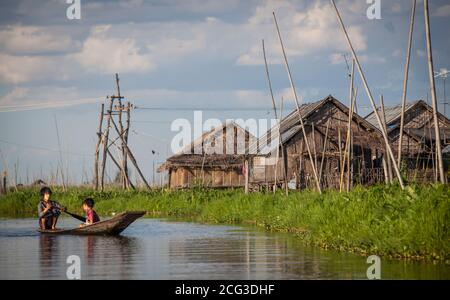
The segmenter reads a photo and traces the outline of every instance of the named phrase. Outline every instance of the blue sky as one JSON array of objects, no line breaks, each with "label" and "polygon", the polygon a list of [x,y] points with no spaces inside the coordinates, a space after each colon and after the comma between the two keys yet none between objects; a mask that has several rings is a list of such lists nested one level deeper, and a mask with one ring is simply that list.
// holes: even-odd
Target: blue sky
[{"label": "blue sky", "polygon": [[[261,39],[265,39],[271,74],[277,100],[284,96],[286,110],[294,107],[271,14],[276,11],[298,92],[306,102],[316,101],[330,94],[344,102],[348,102],[347,68],[342,55],[347,52],[346,44],[328,0],[256,1],[218,0],[151,1],[137,0],[81,1],[81,20],[67,20],[66,15],[66,0],[18,1],[5,0],[0,3],[0,149],[3,157],[0,162],[0,170],[5,169],[5,161],[11,174],[18,162],[19,181],[25,182],[27,174],[30,179],[48,175],[58,165],[58,146],[55,127],[55,117],[60,131],[64,163],[73,181],[80,181],[84,168],[91,177],[99,109],[106,96],[114,93],[114,73],[120,73],[122,94],[138,107],[163,109],[137,109],[132,112],[132,131],[130,143],[145,174],[151,182],[153,162],[162,162],[166,156],[168,145],[176,132],[170,131],[170,123],[177,118],[193,119],[193,108],[205,109],[203,118],[271,118],[271,102],[267,86],[262,58]],[[400,104],[411,4],[409,0],[381,1],[381,20],[370,20],[365,16],[368,5],[364,0],[336,0],[355,46],[373,94],[377,96],[383,94],[387,105]],[[428,88],[423,3],[418,0],[411,61],[408,100],[426,99]],[[433,50],[435,70],[450,68],[450,41],[448,34],[450,23],[450,4],[446,1],[430,1]],[[358,110],[362,116],[370,112],[369,102],[358,79],[359,88]],[[438,99],[442,102],[443,80],[437,80]]]}]

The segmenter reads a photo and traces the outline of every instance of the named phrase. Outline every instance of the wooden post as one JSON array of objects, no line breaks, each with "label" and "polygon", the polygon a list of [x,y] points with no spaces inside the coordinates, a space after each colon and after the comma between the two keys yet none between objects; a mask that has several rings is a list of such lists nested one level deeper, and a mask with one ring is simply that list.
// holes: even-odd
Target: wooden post
[{"label": "wooden post", "polygon": [[[283,164],[283,176],[285,183],[285,193],[287,197],[289,192],[287,173],[288,171],[288,162],[287,149],[285,148],[281,133],[281,131],[279,131],[279,139],[281,147]],[[280,106],[280,118],[279,116],[280,125],[281,127],[281,122],[283,119],[284,98],[282,96]]]},{"label": "wooden post", "polygon": [[[384,99],[383,95],[380,95],[380,100],[381,116],[384,130],[387,132],[387,125],[386,116],[385,112]],[[392,175],[392,163],[396,164],[395,163],[395,159],[394,161],[391,161],[388,157],[386,160],[387,168],[387,172],[388,182],[391,183],[392,183],[393,180]],[[387,149],[388,145],[386,145],[386,152],[387,154]]]},{"label": "wooden post", "polygon": [[[125,144],[124,137],[121,135],[119,135],[127,152],[127,154],[132,162],[141,178],[148,189],[152,189],[151,188],[148,183],[140,169],[134,156],[126,143]],[[111,119],[111,122],[118,133],[119,133],[119,129],[113,119]]]},{"label": "wooden post", "polygon": [[376,118],[382,133],[384,139],[388,146],[388,153],[391,159],[394,163],[394,168],[400,185],[403,190],[404,188],[404,184],[399,169],[396,164],[394,155],[390,146],[388,140],[387,132],[383,129],[382,122],[379,115],[377,111],[375,102],[363,72],[355,51],[348,35],[341,17],[337,8],[334,0],[330,0],[334,8],[339,22],[342,30],[345,36],[349,47],[351,51],[360,75],[362,81],[371,104]]},{"label": "wooden post", "polygon": [[6,195],[8,193],[7,182],[7,173],[5,170],[2,174],[2,193]]},{"label": "wooden post", "polygon": [[400,121],[400,129],[398,147],[398,158],[397,165],[399,169],[401,166],[402,148],[402,144],[404,125],[404,118],[406,103],[407,87],[409,72],[409,67],[411,50],[413,33],[415,13],[416,4],[416,0],[412,0],[412,9],[410,21],[410,26],[408,42],[408,46],[406,58],[405,70],[403,86],[402,99],[401,105],[402,105]]},{"label": "wooden post", "polygon": [[[317,162],[317,151],[315,135],[315,129],[314,122],[311,122],[311,124],[312,134],[311,134],[313,142],[314,161],[315,166],[317,167],[318,163]],[[320,176],[319,178],[319,184],[320,182]]]},{"label": "wooden post", "polygon": [[[131,117],[131,110],[132,106],[131,106],[130,102],[127,102],[126,113],[127,118],[126,121],[126,128],[124,133],[124,137],[126,145],[128,145],[128,139],[130,127]],[[123,155],[123,161],[124,171],[127,175],[128,177],[128,168],[127,157],[127,153],[128,152],[124,151]],[[131,182],[129,179],[129,184],[131,184]]]},{"label": "wooden post", "polygon": [[[118,103],[118,125],[120,130],[119,135],[123,135],[125,134],[122,119],[123,108],[121,92],[120,91],[119,76],[116,72],[115,76],[116,82],[117,95]],[[126,151],[124,148],[125,138],[122,143],[121,149],[122,155],[122,168],[123,172],[126,172],[125,165],[125,155]],[[122,174],[122,188],[127,189],[128,187],[128,182],[126,178],[126,174]]]},{"label": "wooden post", "polygon": [[328,140],[328,136],[330,121],[330,117],[327,122],[326,131],[325,133],[325,137],[324,141],[322,154],[320,167],[319,172],[319,181],[320,183],[322,179],[322,175],[323,169],[324,161],[327,145]]},{"label": "wooden post", "polygon": [[347,192],[349,191],[350,187],[350,181],[352,177],[351,160],[350,158],[352,150],[352,122],[354,107],[356,100],[356,94],[354,91],[354,73],[355,61],[353,58],[352,60],[350,77],[349,98],[349,106],[350,110],[349,112],[348,135],[349,135],[348,140],[349,145],[348,149],[347,158],[347,179],[346,188]]},{"label": "wooden post", "polygon": [[104,191],[105,171],[107,155],[108,147],[109,135],[109,131],[111,124],[111,119],[112,121],[111,115],[113,107],[114,98],[110,97],[110,103],[109,108],[107,111],[107,122],[105,135],[103,141],[103,152],[101,168],[101,191]]},{"label": "wooden post", "polygon": [[[109,147],[108,146],[107,152],[113,162],[116,166],[121,172],[122,176],[126,179],[129,186],[133,189],[135,189],[135,187],[131,181],[127,173],[124,172],[122,161],[121,163],[117,162],[117,161],[112,154],[109,149]],[[117,146],[116,147],[116,149],[122,149],[114,142],[116,141],[111,141],[111,145]],[[119,156],[120,158],[120,153]]]},{"label": "wooden post", "polygon": [[[351,126],[353,114],[352,113],[354,100],[350,101],[350,106],[348,114],[348,122],[347,133],[343,155],[343,159],[341,167],[340,182],[340,191],[341,193],[343,189],[345,169],[347,158],[349,161],[350,140],[351,130]],[[357,94],[357,88],[354,93],[353,97],[356,98]],[[350,172],[349,168],[346,172]],[[349,164],[346,166],[349,167]]]},{"label": "wooden post", "polygon": [[341,122],[339,118],[338,125],[338,141],[339,159],[339,164],[340,172],[342,169],[343,160],[342,153],[342,145],[341,128]]},{"label": "wooden post", "polygon": [[383,154],[382,163],[383,169],[384,171],[385,183],[388,184],[390,183],[388,172],[388,169],[386,161],[386,152],[384,156]]},{"label": "wooden post", "polygon": [[[281,134],[281,128],[280,130],[281,125],[282,117],[280,112],[280,118],[278,118],[274,96],[270,77],[269,72],[266,55],[265,49],[264,40],[262,40],[262,44],[263,54],[265,65],[266,74],[268,82],[270,92],[271,96],[274,113],[275,118],[278,119],[278,128],[279,144],[277,148],[277,152],[278,154],[278,149],[281,147],[282,158],[283,162],[283,174],[285,185],[285,191],[286,195],[288,195],[287,174],[287,169],[284,150],[284,147]],[[275,193],[276,188],[275,186],[274,191]],[[278,160],[278,155],[277,157],[277,162]],[[276,181],[275,184],[276,186]]]},{"label": "wooden post", "polygon": [[249,168],[248,159],[245,159],[244,166],[245,183],[245,194],[248,194],[249,190]]},{"label": "wooden post", "polygon": [[155,187],[155,162],[153,159],[152,164],[152,187]]},{"label": "wooden post", "polygon": [[95,150],[95,157],[94,170],[95,190],[98,190],[99,186],[99,159],[100,147],[102,140],[102,135],[103,137],[102,131],[102,127],[104,111],[104,105],[102,102],[101,106],[101,110],[99,118],[99,125],[97,134],[98,138],[98,139]]},{"label": "wooden post", "polygon": [[441,184],[442,183],[446,183],[446,178],[444,172],[441,144],[440,135],[438,115],[438,107],[437,103],[435,83],[434,78],[434,70],[432,52],[431,38],[429,17],[429,13],[428,0],[424,0],[425,29],[426,34],[426,38],[428,59],[428,64],[430,87],[432,99],[433,115],[434,126],[435,128],[435,135],[436,141],[435,143],[436,149],[437,167]]},{"label": "wooden post", "polygon": [[281,48],[283,54],[285,65],[287,71],[290,84],[291,88],[294,98],[301,127],[305,141],[306,146],[314,175],[317,189],[320,194],[322,193],[319,181],[316,167],[314,163],[309,144],[305,128],[298,101],[298,97],[295,88],[287,58],[282,40],[278,24],[276,18],[274,11],[273,13],[274,21],[276,26]]},{"label": "wooden post", "polygon": [[54,116],[55,126],[57,137],[58,146],[60,163],[61,167],[61,175],[63,191],[66,191],[66,185],[64,173],[63,168],[63,162],[61,146],[60,137],[59,133],[57,120],[55,114]]}]

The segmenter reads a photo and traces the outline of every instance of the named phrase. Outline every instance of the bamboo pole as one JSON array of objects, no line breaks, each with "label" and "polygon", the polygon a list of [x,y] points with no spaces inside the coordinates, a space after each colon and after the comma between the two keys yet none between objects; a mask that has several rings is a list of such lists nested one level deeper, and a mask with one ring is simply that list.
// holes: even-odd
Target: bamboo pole
[{"label": "bamboo pole", "polygon": [[410,27],[408,41],[408,46],[406,58],[405,70],[403,86],[401,109],[400,126],[399,140],[398,149],[398,158],[397,165],[399,169],[401,166],[402,148],[402,144],[404,125],[404,118],[406,103],[407,88],[409,72],[410,57],[411,51],[414,23],[416,3],[416,0],[412,0],[412,8],[410,20]]},{"label": "bamboo pole", "polygon": [[349,144],[347,156],[347,181],[346,188],[347,192],[348,192],[350,188],[351,172],[352,174],[351,166],[351,162],[350,158],[352,150],[352,132],[351,128],[354,108],[354,103],[356,100],[356,92],[354,96],[354,73],[355,61],[353,58],[352,60],[350,78],[349,99],[349,106],[350,108],[349,115],[348,132],[349,138],[348,140]]},{"label": "bamboo pole", "polygon": [[[280,118],[278,118],[275,101],[269,72],[265,49],[264,38],[262,41],[263,56],[264,58],[266,75],[268,83],[271,96],[272,104],[274,112],[275,118],[279,120],[278,125],[279,147],[278,145],[277,149],[281,147],[282,158],[283,162],[283,174],[285,185],[285,192],[287,196],[288,194],[287,177],[287,169],[284,150],[280,127],[281,127],[281,115],[280,113]],[[277,157],[277,162],[278,160],[278,155]]]},{"label": "bamboo pole", "polygon": [[114,98],[110,97],[110,103],[109,108],[107,111],[107,122],[105,134],[103,141],[103,152],[101,168],[101,183],[100,188],[101,186],[101,191],[104,191],[104,183],[107,154],[108,149],[109,133],[112,118],[111,115],[113,107]]},{"label": "bamboo pole", "polygon": [[[126,113],[126,128],[124,133],[124,137],[126,145],[128,145],[128,140],[130,127],[131,117],[131,106],[130,102],[127,102]],[[124,160],[123,164],[125,172],[129,178],[128,174],[128,170],[127,153],[125,150],[124,156]],[[128,182],[131,184],[131,181]],[[134,189],[133,185],[132,188]]]},{"label": "bamboo pole", "polygon": [[363,72],[355,51],[349,37],[344,24],[341,17],[334,0],[330,0],[334,8],[339,22],[342,30],[345,36],[349,47],[352,53],[352,55],[355,60],[356,65],[366,91],[379,126],[381,129],[382,134],[385,141],[388,145],[388,153],[391,159],[394,163],[394,168],[400,185],[403,190],[404,186],[403,180],[399,171],[399,169],[395,163],[395,158],[391,148],[388,142],[387,132],[383,128],[381,120],[376,108],[375,102]]},{"label": "bamboo pole", "polygon": [[279,28],[275,14],[273,11],[273,16],[277,31],[280,43],[281,48],[283,55],[287,72],[295,102],[298,116],[305,141],[306,146],[314,175],[315,180],[317,189],[319,193],[321,193],[321,189],[316,168],[314,164],[313,158],[311,152],[303,120],[300,110],[297,93],[295,87],[288,62],[284,47],[281,36]]},{"label": "bamboo pole", "polygon": [[428,0],[424,0],[425,29],[426,33],[426,38],[428,58],[428,65],[430,86],[432,101],[434,123],[436,140],[435,144],[436,148],[437,168],[439,172],[439,176],[441,183],[446,183],[446,178],[444,172],[440,135],[438,116],[438,108],[436,96],[436,90],[434,78],[434,70],[432,52],[431,38],[429,17],[429,13]]},{"label": "bamboo pole", "polygon": [[322,152],[321,162],[319,172],[319,183],[321,183],[322,179],[322,175],[324,162],[325,154],[328,142],[328,135],[330,122],[330,118],[328,118],[325,135],[323,147]]},{"label": "bamboo pole", "polygon": [[[115,76],[116,82],[117,95],[118,103],[118,126],[120,130],[119,134],[124,136],[124,128],[122,120],[123,109],[121,92],[120,91],[119,76],[116,72]],[[124,166],[125,160],[125,156],[126,150],[124,149],[125,139],[123,139],[121,150],[122,154],[122,160],[121,160],[123,173],[122,176],[122,188],[127,190],[128,186],[125,171],[125,164]]]},{"label": "bamboo pole", "polygon": [[61,176],[63,189],[64,193],[66,190],[66,186],[64,173],[63,168],[63,160],[61,146],[59,131],[58,126],[57,120],[55,114],[54,116],[55,128],[56,130],[58,146],[59,156],[61,167]]},{"label": "bamboo pole", "polygon": [[249,190],[249,178],[248,178],[249,173],[248,166],[249,168],[248,159],[245,159],[244,166],[245,183],[245,194],[248,194]]},{"label": "bamboo pole", "polygon": [[95,150],[95,157],[94,170],[95,190],[98,190],[99,186],[99,161],[100,147],[102,140],[102,127],[104,112],[104,105],[102,102],[101,106],[101,110],[99,118],[99,125],[97,134],[98,138],[98,139]]},{"label": "bamboo pole", "polygon": [[[340,191],[341,193],[343,189],[345,169],[347,158],[349,159],[349,154],[348,154],[350,147],[351,124],[353,116],[352,112],[353,110],[353,105],[354,101],[352,99],[350,102],[350,106],[348,116],[348,123],[347,132],[344,151],[343,154],[343,159],[341,167],[340,182]],[[358,89],[356,88],[354,92],[354,93],[353,97],[356,98],[357,93]],[[347,172],[350,172],[349,168],[348,170],[347,168]]]},{"label": "bamboo pole", "polygon": [[[318,163],[317,162],[317,153],[316,144],[315,133],[315,129],[314,122],[311,122],[311,126],[312,132],[311,137],[312,135],[313,145],[314,161],[315,166],[317,167]],[[319,177],[319,184],[320,182],[320,175]]]},{"label": "bamboo pole", "polygon": [[356,89],[354,97],[352,101],[351,109],[350,114],[351,114],[350,121],[349,126],[350,124],[349,131],[350,135],[349,140],[349,147],[347,155],[348,156],[347,161],[347,170],[348,168],[347,177],[347,184],[346,189],[348,193],[352,185],[353,173],[353,166],[352,162],[353,154],[353,133],[351,125],[353,121],[353,116],[355,109],[357,93]]},{"label": "bamboo pole", "polygon": [[[384,130],[387,132],[387,126],[386,115],[385,110],[384,99],[383,95],[380,95],[380,100],[381,116]],[[388,159],[386,160],[387,168],[387,172],[388,182],[391,183],[393,182],[392,173],[392,163],[390,159]],[[387,153],[387,148],[388,146],[386,143],[386,151]]]},{"label": "bamboo pole", "polygon": [[[137,171],[144,183],[148,189],[152,189],[151,188],[148,183],[140,169],[134,156],[128,146],[124,141],[124,138],[121,134],[120,137],[123,143],[128,156],[135,167]],[[119,134],[119,129],[113,119],[111,119],[111,121],[114,127]]]},{"label": "bamboo pole", "polygon": [[[121,171],[122,175],[127,181],[129,185],[132,189],[135,189],[135,187],[131,181],[127,173],[124,172],[123,168],[123,164],[118,162],[117,161],[112,154],[108,147],[107,152],[111,159],[119,170]],[[122,149],[113,141],[112,140],[112,145],[116,146],[116,148],[117,150]],[[120,155],[119,156],[120,158]]]},{"label": "bamboo pole", "polygon": [[343,159],[342,156],[342,144],[341,127],[340,126],[341,122],[339,118],[338,125],[338,141],[339,159],[339,166],[341,170],[342,168]]},{"label": "bamboo pole", "polygon": [[[280,128],[281,124],[281,121],[283,117],[283,109],[284,99],[285,98],[281,97],[280,109],[280,113],[278,121],[278,131],[279,141],[279,145],[277,148],[276,160],[275,171],[275,180],[274,193],[276,192],[277,184],[278,163],[279,157],[280,148],[281,146],[282,154],[283,166],[283,170],[286,170],[284,156],[284,147],[282,141]],[[288,195],[288,189],[286,189],[286,195]],[[286,172],[283,173],[286,174]]]}]

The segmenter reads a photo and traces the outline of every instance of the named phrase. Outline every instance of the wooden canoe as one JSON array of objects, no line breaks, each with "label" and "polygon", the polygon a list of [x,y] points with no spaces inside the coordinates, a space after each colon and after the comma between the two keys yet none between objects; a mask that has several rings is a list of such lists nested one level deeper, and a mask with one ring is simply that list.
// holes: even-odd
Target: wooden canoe
[{"label": "wooden canoe", "polygon": [[46,230],[38,230],[41,234],[76,235],[118,235],[137,219],[143,216],[147,212],[141,211],[132,211],[130,212],[124,212],[117,215],[110,219],[101,221],[93,224],[82,227],[70,229]]}]

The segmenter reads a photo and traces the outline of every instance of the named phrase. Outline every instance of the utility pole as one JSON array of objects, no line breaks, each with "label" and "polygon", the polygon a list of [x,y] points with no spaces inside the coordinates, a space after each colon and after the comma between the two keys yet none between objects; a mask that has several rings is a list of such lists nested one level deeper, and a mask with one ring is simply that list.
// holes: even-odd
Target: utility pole
[{"label": "utility pole", "polygon": [[[124,134],[124,128],[122,120],[122,115],[124,107],[123,106],[122,101],[122,97],[120,92],[119,77],[117,73],[115,75],[116,82],[117,96],[114,97],[116,97],[118,101],[118,105],[116,109],[118,114],[119,135],[123,136]],[[126,178],[127,176],[125,168],[125,159],[122,159],[122,167],[123,171],[122,178],[122,186],[123,190],[128,188],[128,183]],[[124,139],[121,146],[122,158],[124,158],[126,152],[124,144],[125,144],[125,140]]]},{"label": "utility pole", "polygon": [[[101,144],[103,147],[103,151],[102,162],[100,167],[101,172],[100,188],[103,192],[105,183],[105,172],[107,157],[109,156],[114,164],[119,170],[121,175],[121,184],[122,188],[126,189],[130,188],[135,189],[135,185],[131,181],[128,175],[128,158],[132,162],[142,180],[145,184],[147,188],[151,189],[139,167],[135,158],[128,145],[128,141],[131,119],[131,110],[134,107],[128,101],[125,107],[122,101],[124,98],[121,94],[119,82],[119,75],[115,74],[116,89],[117,95],[108,96],[109,102],[109,108],[104,113],[104,106],[102,103],[102,113],[99,119],[100,123],[99,125],[98,140],[96,151],[95,168],[96,184],[96,188],[98,188],[98,163]],[[118,159],[115,158],[110,150],[110,146],[115,146],[118,151]],[[102,125],[104,121],[106,115],[106,127],[102,133]],[[113,132],[114,136],[110,138],[111,133],[109,129],[113,126],[114,130]],[[125,127],[123,120],[123,113],[126,113]],[[117,124],[114,118],[114,116],[117,116]],[[119,105],[114,105],[116,99],[118,104]]]},{"label": "utility pole", "polygon": [[101,168],[101,191],[104,191],[105,177],[105,170],[107,157],[109,138],[109,132],[111,124],[111,114],[113,107],[114,98],[107,97],[110,101],[109,106],[109,108],[106,113],[106,129],[103,140],[103,152]]},{"label": "utility pole", "polygon": [[96,143],[95,156],[94,175],[95,179],[94,177],[95,190],[98,190],[99,186],[99,172],[98,167],[99,169],[99,164],[100,144],[101,146],[103,136],[102,131],[102,127],[104,112],[104,105],[102,102],[101,106],[101,110],[99,118],[99,125],[97,134],[98,138],[97,145]]}]

